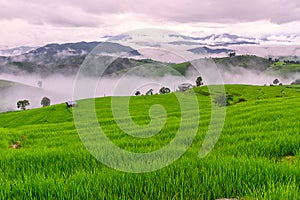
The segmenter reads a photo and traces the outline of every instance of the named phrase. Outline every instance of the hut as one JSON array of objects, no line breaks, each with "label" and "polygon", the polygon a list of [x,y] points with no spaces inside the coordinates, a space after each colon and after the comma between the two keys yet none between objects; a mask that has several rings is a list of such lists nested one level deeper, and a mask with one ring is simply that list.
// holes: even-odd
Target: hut
[{"label": "hut", "polygon": [[182,83],[184,84],[180,84],[178,87],[181,92],[183,92],[193,87],[193,85],[189,83]]},{"label": "hut", "polygon": [[236,56],[236,52],[230,52],[229,55],[229,57],[233,57]]},{"label": "hut", "polygon": [[67,101],[66,104],[67,108],[75,107],[77,104],[77,102],[75,101]]}]

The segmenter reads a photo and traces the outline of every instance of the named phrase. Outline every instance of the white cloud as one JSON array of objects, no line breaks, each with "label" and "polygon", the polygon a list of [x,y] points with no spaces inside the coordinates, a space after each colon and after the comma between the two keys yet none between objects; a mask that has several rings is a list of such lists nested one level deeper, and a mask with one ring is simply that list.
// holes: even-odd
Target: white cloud
[{"label": "white cloud", "polygon": [[137,1],[133,0],[113,0],[107,1],[91,0],[87,2],[79,0],[66,1],[54,0],[50,1],[42,0],[37,1],[33,0],[24,1],[22,0],[12,0],[8,1],[0,0],[0,36],[0,46],[7,46],[32,45],[34,46],[52,42],[59,42],[100,40],[101,36],[118,34],[129,31],[133,29],[146,28],[159,28],[172,30],[183,34],[187,34],[197,36],[201,36],[212,33],[223,33],[227,32],[249,36],[257,36],[275,34],[300,33],[295,27],[299,27],[300,23],[300,2],[296,1],[280,0],[250,1],[242,0],[238,1],[230,0],[186,0],[162,1],[154,0],[150,1],[142,0]]},{"label": "white cloud", "polygon": [[155,0],[147,1],[149,0],[113,0],[107,1],[91,0],[87,2],[77,0],[67,1],[51,0],[53,1],[39,0],[40,1],[30,0],[26,1],[20,0],[12,0],[8,1],[0,1],[0,18],[9,19],[19,18],[27,20],[31,23],[61,23],[63,26],[67,24],[77,26],[93,26],[95,19],[100,16],[129,13],[143,14],[151,18],[158,19],[163,19],[169,21],[189,23],[192,22],[215,22],[230,23],[268,20],[278,24],[294,21],[300,21],[299,11],[300,5],[299,1],[281,0],[274,0],[254,1],[242,0],[238,1],[234,0],[188,0],[184,1],[180,0],[167,1]]}]

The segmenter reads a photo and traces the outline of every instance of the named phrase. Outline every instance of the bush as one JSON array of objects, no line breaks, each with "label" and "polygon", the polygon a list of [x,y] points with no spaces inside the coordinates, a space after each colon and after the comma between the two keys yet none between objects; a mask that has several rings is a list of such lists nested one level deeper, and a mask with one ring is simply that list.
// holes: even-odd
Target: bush
[{"label": "bush", "polygon": [[162,87],[159,91],[160,94],[166,94],[171,92],[171,90],[170,89],[166,87]]},{"label": "bush", "polygon": [[27,100],[21,100],[17,102],[17,108],[20,108],[22,110],[26,110],[26,106],[30,105],[29,101]]},{"label": "bush", "polygon": [[43,97],[42,101],[41,99],[41,104],[43,107],[50,106],[50,99],[47,97]]},{"label": "bush", "polygon": [[280,82],[279,81],[278,79],[274,79],[273,82],[274,85],[276,85]]},{"label": "bush", "polygon": [[203,81],[201,76],[199,76],[198,78],[197,76],[196,82],[196,86],[198,86],[198,87],[202,85],[203,85]]}]

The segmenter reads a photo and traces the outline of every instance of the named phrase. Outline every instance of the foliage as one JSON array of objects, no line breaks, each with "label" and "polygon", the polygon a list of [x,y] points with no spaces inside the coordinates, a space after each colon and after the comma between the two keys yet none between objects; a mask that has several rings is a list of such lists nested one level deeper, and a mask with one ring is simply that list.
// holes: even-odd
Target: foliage
[{"label": "foliage", "polygon": [[41,104],[43,107],[50,106],[50,102],[51,102],[49,98],[47,97],[43,97],[42,101],[41,99]]},{"label": "foliage", "polygon": [[[0,114],[0,199],[300,199],[300,139],[299,130],[300,124],[299,89],[298,85],[272,87],[236,85],[225,85],[226,93],[233,95],[233,101],[237,98],[243,98],[248,100],[240,104],[234,104],[226,109],[226,119],[221,136],[213,150],[207,157],[200,159],[198,155],[209,127],[211,115],[211,97],[198,92],[202,90],[206,95],[209,91],[208,87],[194,88],[199,102],[200,121],[198,133],[191,147],[181,158],[171,165],[155,172],[140,174],[125,173],[109,168],[95,159],[83,145],[74,125],[72,111],[66,109],[64,104],[50,106],[40,109],[35,109],[24,112],[19,111]],[[179,127],[181,122],[181,110],[174,93],[165,95],[143,96],[132,97],[130,101],[130,113],[133,120],[140,125],[147,125],[151,121],[149,110],[153,105],[160,104],[165,108],[168,115],[165,125],[159,133],[148,139],[135,138],[123,132],[114,120],[111,108],[111,97],[95,99],[95,109],[99,123],[109,138],[119,147],[132,152],[150,152],[161,148],[170,143]],[[27,140],[22,140],[22,146],[18,150],[8,147],[21,139],[25,135]],[[276,98],[284,88],[285,97]],[[190,131],[189,126],[185,126],[186,132]],[[192,115],[190,120],[195,120]]]},{"label": "foliage", "polygon": [[280,82],[279,81],[278,79],[274,79],[273,82],[274,85],[276,85]]},{"label": "foliage", "polygon": [[159,93],[162,94],[167,94],[171,92],[171,90],[170,89],[166,87],[162,87],[161,89],[160,87]]},{"label": "foliage", "polygon": [[203,81],[201,76],[197,77],[196,81],[196,85],[199,86],[203,85]]},{"label": "foliage", "polygon": [[[86,55],[75,55],[64,57],[55,56],[55,45],[54,49],[47,47],[47,49],[44,47],[40,49],[38,54],[33,53],[24,60],[22,61],[12,61],[15,59],[5,58],[8,67],[5,68],[5,72],[12,74],[18,71],[22,71],[30,73],[34,73],[43,74],[44,76],[48,76],[54,73],[58,73],[68,75],[76,74],[78,69],[85,59]],[[286,79],[295,73],[300,72],[300,64],[296,61],[281,61],[277,60],[271,61],[268,59],[251,55],[236,55],[238,56],[219,58],[212,58],[212,60],[218,67],[226,70],[231,66],[240,67],[265,73],[265,72],[280,76],[284,76]],[[135,75],[158,76],[162,77],[167,74],[178,75],[183,75],[185,76],[191,65],[191,63],[187,62],[176,64],[165,63],[154,61],[149,59],[141,60],[137,60],[125,58],[118,58],[109,66],[108,70],[106,70],[104,75],[123,74],[130,72],[132,68],[138,67],[138,69],[134,71]],[[98,68],[92,68],[83,72],[87,75],[96,76],[100,72]],[[156,70],[147,70],[149,66]],[[49,52],[45,54],[40,54],[40,52]],[[134,53],[136,51],[130,51],[130,53]],[[97,44],[89,44],[93,46]],[[88,48],[90,51],[90,46]]]},{"label": "foliage", "polygon": [[182,75],[186,75],[186,73],[188,69],[191,65],[189,62],[183,62],[185,63],[176,64],[169,66],[172,68]]},{"label": "foliage", "polygon": [[29,101],[27,100],[19,100],[17,103],[17,108],[20,108],[22,110],[26,110],[26,106],[30,105]]},{"label": "foliage", "polygon": [[268,67],[267,72],[270,72],[275,75],[282,76],[286,78],[289,78],[296,73],[299,73],[300,71],[300,64],[296,62],[297,63],[287,63],[278,61],[269,66],[269,69]]}]

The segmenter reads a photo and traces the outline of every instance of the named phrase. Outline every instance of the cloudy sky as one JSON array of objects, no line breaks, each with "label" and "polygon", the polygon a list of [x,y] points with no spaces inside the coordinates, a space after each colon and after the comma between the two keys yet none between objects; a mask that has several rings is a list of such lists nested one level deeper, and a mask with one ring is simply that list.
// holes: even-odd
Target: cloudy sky
[{"label": "cloudy sky", "polygon": [[273,34],[300,34],[300,0],[258,0],[254,1],[244,0],[174,0],[170,1],[166,0],[93,0],[86,1],[78,0],[67,0],[63,1],[59,0],[0,0],[0,48],[7,47],[13,47],[23,45],[38,46],[53,42],[88,41],[99,40],[106,35],[114,35],[135,29],[144,28],[163,28],[194,36],[200,36],[207,35],[211,33],[229,33],[250,36],[259,36]]}]

